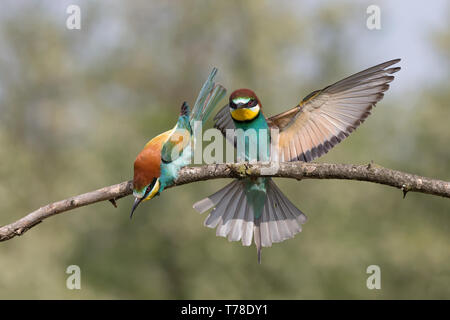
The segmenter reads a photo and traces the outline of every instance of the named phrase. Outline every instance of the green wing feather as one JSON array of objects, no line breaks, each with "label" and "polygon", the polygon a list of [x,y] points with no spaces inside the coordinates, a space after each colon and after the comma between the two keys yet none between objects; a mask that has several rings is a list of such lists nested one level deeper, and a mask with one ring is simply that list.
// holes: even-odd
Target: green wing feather
[{"label": "green wing feather", "polygon": [[198,121],[200,120],[204,123],[208,118],[216,106],[219,101],[224,97],[226,93],[226,89],[222,86],[214,83],[214,78],[217,73],[218,69],[214,67],[208,78],[203,85],[200,91],[196,101],[193,108],[190,118],[190,123],[193,128],[194,121]]},{"label": "green wing feather", "polygon": [[181,116],[178,122],[177,126],[163,146],[161,152],[161,159],[167,163],[171,162],[177,159],[190,141],[192,129],[195,121],[201,121],[204,123],[209,117],[219,101],[225,96],[226,90],[223,86],[214,83],[214,78],[217,72],[217,68],[214,67],[208,78],[203,85],[200,91],[189,118],[187,122],[187,117]]}]

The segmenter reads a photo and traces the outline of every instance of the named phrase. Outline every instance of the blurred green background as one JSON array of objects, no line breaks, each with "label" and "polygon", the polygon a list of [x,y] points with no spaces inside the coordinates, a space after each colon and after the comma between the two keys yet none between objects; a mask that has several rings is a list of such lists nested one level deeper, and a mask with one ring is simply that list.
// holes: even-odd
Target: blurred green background
[{"label": "blurred green background", "polygon": [[[174,126],[182,100],[192,103],[212,66],[220,68],[217,80],[231,91],[240,87],[254,88],[269,116],[296,105],[305,95],[353,73],[389,59],[402,58],[401,70],[372,115],[356,132],[318,161],[363,164],[373,161],[383,166],[449,181],[450,175],[449,6],[447,2],[375,1],[231,1],[41,1],[1,1],[0,24],[0,226],[9,223],[45,204],[132,178],[134,158],[150,138]],[[411,192],[404,200],[400,190],[364,182],[321,180],[277,180],[278,185],[295,204],[310,218],[297,237],[264,250],[262,266],[256,263],[256,249],[215,237],[215,231],[202,226],[204,218],[191,208],[193,203],[226,184],[229,180],[216,180],[176,187],[140,207],[130,222],[131,196],[119,201],[117,210],[107,201],[55,216],[20,237],[0,244],[0,298],[51,299],[111,298],[192,299],[371,299],[450,298],[450,200]],[[366,8],[373,3],[381,6],[381,30],[366,29]],[[81,266],[81,290],[66,289],[66,267],[73,264]],[[66,29],[66,7],[77,3],[81,9],[81,30]],[[367,290],[367,266],[380,265],[382,290]]]}]

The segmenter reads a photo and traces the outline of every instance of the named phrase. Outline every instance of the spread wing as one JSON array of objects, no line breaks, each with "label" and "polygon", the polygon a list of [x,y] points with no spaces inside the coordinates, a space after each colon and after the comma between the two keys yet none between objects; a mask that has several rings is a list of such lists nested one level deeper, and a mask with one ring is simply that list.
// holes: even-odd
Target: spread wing
[{"label": "spread wing", "polygon": [[225,137],[232,143],[236,146],[236,138],[233,139],[235,140],[230,140],[230,138],[226,136],[226,130],[229,129],[235,130],[236,128],[235,126],[229,110],[229,105],[227,104],[219,110],[219,111],[214,118],[214,128],[220,130],[224,137]]},{"label": "spread wing", "polygon": [[344,139],[366,119],[374,105],[383,98],[385,91],[389,89],[389,84],[395,77],[390,75],[398,71],[399,67],[388,68],[401,60],[395,59],[375,66],[355,74],[322,89],[313,92],[304,98],[297,106],[290,110],[267,119],[269,126],[280,130],[279,135],[279,161],[310,161],[326,153],[334,146]]},{"label": "spread wing", "polygon": [[[396,59],[375,66],[355,74],[322,89],[314,91],[305,97],[296,107],[267,119],[269,127],[279,129],[279,160],[283,162],[288,161],[310,161],[326,153],[334,146],[344,139],[366,119],[374,105],[384,97],[383,92],[389,89],[389,84],[395,77],[390,75],[398,71],[400,67],[388,68],[401,60]],[[218,129],[225,135],[226,129],[236,129],[226,104],[217,114],[214,119],[215,123],[214,127]]]}]

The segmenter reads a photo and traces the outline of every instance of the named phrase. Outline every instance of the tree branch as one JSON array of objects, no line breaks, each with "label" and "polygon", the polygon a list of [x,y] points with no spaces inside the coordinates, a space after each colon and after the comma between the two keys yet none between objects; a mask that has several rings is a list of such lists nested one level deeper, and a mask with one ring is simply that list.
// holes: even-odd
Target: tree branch
[{"label": "tree branch", "polygon": [[[450,198],[450,182],[428,178],[385,168],[372,163],[364,165],[315,163],[292,162],[288,163],[280,163],[267,175],[269,164],[251,164],[247,163],[235,164],[225,164],[207,165],[199,167],[186,167],[181,170],[174,186],[200,181],[223,178],[233,178],[256,177],[262,176],[273,177],[293,178],[298,180],[305,179],[340,179],[365,181],[387,185],[401,189],[405,196],[407,192],[418,192]],[[115,201],[132,193],[132,181],[127,181],[118,184],[102,188],[91,192],[76,196],[44,206],[20,219],[10,224],[0,227],[0,241],[8,240],[27,231],[47,218],[60,213],[98,202],[109,200],[115,205]]]}]

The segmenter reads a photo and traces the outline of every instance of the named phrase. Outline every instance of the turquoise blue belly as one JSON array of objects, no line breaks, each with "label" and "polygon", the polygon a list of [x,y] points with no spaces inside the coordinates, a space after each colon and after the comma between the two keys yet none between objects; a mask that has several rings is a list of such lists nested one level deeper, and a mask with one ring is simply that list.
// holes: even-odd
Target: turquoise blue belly
[{"label": "turquoise blue belly", "polygon": [[[241,129],[248,133],[248,130],[252,129],[256,131],[256,138],[251,135],[245,135],[245,147],[244,154],[237,155],[242,158],[244,157],[246,161],[250,161],[254,160],[259,161],[268,161],[270,153],[270,138],[268,125],[263,115],[260,113],[256,119],[250,122],[235,122],[237,129]],[[257,219],[261,216],[266,199],[266,189],[268,178],[259,178],[253,179],[247,178],[245,181],[245,189],[248,203],[252,206],[254,214],[254,218]],[[256,144],[257,148],[256,157],[254,153],[250,152],[251,148],[251,144]],[[263,132],[259,130],[263,128]]]}]

